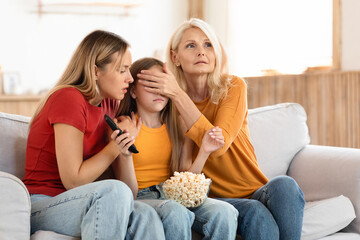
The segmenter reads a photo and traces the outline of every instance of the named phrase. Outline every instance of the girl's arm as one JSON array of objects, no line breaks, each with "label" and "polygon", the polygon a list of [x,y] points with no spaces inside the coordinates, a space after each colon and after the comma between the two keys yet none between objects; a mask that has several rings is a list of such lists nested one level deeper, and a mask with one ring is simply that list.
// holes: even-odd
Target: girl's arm
[{"label": "girl's arm", "polygon": [[196,159],[192,163],[192,152],[194,147],[194,143],[189,137],[185,137],[183,146],[182,153],[180,160],[180,171],[187,171],[192,172],[197,174],[201,173],[204,166],[210,154],[215,151],[221,148],[225,144],[224,140],[224,136],[222,134],[222,130],[218,127],[213,127],[205,133],[198,153]]},{"label": "girl's arm", "polygon": [[110,141],[101,151],[85,161],[83,159],[83,145],[84,133],[70,125],[62,123],[54,123],[55,144],[56,156],[61,180],[64,186],[67,190],[95,181],[110,165],[120,152],[114,142]]},{"label": "girl's arm", "polygon": [[[206,161],[211,153],[223,147],[224,143],[224,137],[222,134],[222,130],[218,127],[213,127],[207,131],[204,135],[199,151],[196,158],[193,163],[192,158],[192,154],[194,147],[195,143],[188,137],[184,135],[183,136],[184,141],[181,154],[180,161],[179,171],[189,171],[195,173],[201,173]],[[179,115],[178,121],[183,134],[186,130],[186,126],[183,118]]]},{"label": "girl's arm", "polygon": [[119,143],[123,145],[123,149],[120,154],[117,158],[112,164],[112,166],[116,179],[122,181],[128,185],[133,193],[133,194],[135,200],[137,195],[138,189],[138,185],[137,181],[133,162],[132,153],[127,150],[129,146],[135,142],[134,138],[130,138],[132,139],[128,142],[125,140]]},{"label": "girl's arm", "polygon": [[[116,178],[117,179],[127,184],[130,188],[133,194],[135,200],[137,195],[138,189],[138,185],[134,166],[133,162],[132,153],[127,149],[135,142],[135,138],[133,135],[130,139],[130,135],[126,127],[123,134],[116,138],[117,134],[113,135],[116,131],[110,136],[114,141],[118,143],[118,146],[121,152],[117,158],[112,164],[112,168]],[[132,113],[131,119],[129,118],[133,124],[129,124],[133,127],[133,133],[136,137],[139,133],[141,128],[142,122],[140,118],[136,121],[135,114]],[[122,121],[124,124],[124,117]]]}]

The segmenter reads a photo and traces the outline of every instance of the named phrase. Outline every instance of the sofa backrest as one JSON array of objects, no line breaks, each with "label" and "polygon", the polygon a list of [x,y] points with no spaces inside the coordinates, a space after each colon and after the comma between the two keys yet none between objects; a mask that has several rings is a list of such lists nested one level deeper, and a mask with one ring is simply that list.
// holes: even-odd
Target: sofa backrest
[{"label": "sofa backrest", "polygon": [[310,139],[306,122],[307,116],[305,111],[301,105],[294,103],[283,103],[280,104],[252,109],[249,110],[248,121],[251,141],[255,149],[255,153],[260,167],[266,176],[270,179],[276,176],[286,174],[293,157],[306,145],[310,143]]},{"label": "sofa backrest", "polygon": [[22,179],[24,175],[26,144],[28,132],[28,128],[30,117],[23,116],[4,113],[0,112],[0,170],[14,175],[21,179]]},{"label": "sofa backrest", "polygon": [[[249,110],[249,129],[251,138],[260,167],[266,176],[270,179],[278,175],[286,174],[291,161],[298,151],[302,149],[307,144],[309,144],[310,140],[306,123],[306,114],[301,105],[294,103],[286,103],[252,109]],[[26,144],[30,117],[3,113],[0,112],[0,171],[8,172],[22,179],[24,175]]]}]

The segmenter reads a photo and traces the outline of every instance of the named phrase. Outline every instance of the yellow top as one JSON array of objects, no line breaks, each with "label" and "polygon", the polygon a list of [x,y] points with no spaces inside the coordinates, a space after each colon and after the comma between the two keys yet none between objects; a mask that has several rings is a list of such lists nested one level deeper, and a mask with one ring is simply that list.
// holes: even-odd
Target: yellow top
[{"label": "yellow top", "polygon": [[[248,116],[246,83],[240,78],[233,76],[231,82],[227,97],[223,99],[216,105],[210,102],[209,97],[199,102],[194,102],[202,114],[198,120],[186,134],[189,137],[200,147],[203,136],[206,131],[214,126],[219,126],[222,130],[225,139],[225,143],[224,147],[211,154],[206,163],[203,169],[203,173],[212,180],[210,196],[214,197],[237,198],[249,198],[254,192],[265,184],[268,180],[259,168],[249,134],[247,116]],[[192,154],[194,159],[199,149]]]},{"label": "yellow top", "polygon": [[169,137],[167,131],[165,123],[159,128],[149,128],[142,124],[140,132],[135,141],[135,144],[140,153],[136,154],[133,154],[133,158],[136,176],[138,184],[138,189],[143,189],[153,185],[156,185],[166,180],[170,177],[170,168],[171,145]]}]

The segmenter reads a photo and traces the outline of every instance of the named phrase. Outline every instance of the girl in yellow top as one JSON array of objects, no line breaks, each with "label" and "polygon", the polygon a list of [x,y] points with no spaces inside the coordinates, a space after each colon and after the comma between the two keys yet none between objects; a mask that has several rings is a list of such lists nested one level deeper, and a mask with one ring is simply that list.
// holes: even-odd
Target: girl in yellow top
[{"label": "girl in yellow top", "polygon": [[[166,239],[191,239],[191,228],[204,235],[204,239],[235,239],[238,213],[234,207],[225,202],[213,199],[207,199],[201,206],[190,210],[172,200],[165,201],[161,190],[158,184],[168,179],[179,167],[183,145],[181,140],[183,136],[178,126],[178,121],[175,107],[170,99],[164,96],[147,92],[143,86],[137,83],[137,75],[142,70],[148,69],[158,74],[163,73],[163,62],[153,58],[143,58],[133,63],[130,70],[134,80],[120,105],[120,111],[118,115],[129,115],[134,111],[142,122],[141,129],[135,141],[139,153],[120,157],[119,162],[125,158],[133,158],[133,164],[136,180],[127,183],[136,194],[138,199],[142,199],[155,208],[163,222]],[[212,152],[222,147],[224,143],[224,138],[219,128],[213,126],[204,136],[199,152],[195,162],[204,162]],[[121,167],[116,168],[115,174],[121,181]]]},{"label": "girl in yellow top", "polygon": [[214,32],[208,24],[198,19],[190,19],[177,29],[170,40],[166,53],[169,69],[164,68],[164,73],[160,74],[151,70],[143,71],[138,75],[139,83],[143,85],[148,92],[167,96],[173,101],[183,120],[187,131],[184,145],[193,146],[194,151],[188,151],[188,156],[196,154],[206,131],[214,126],[220,126],[225,140],[224,146],[210,155],[203,165],[193,165],[184,158],[181,166],[183,170],[188,170],[197,173],[203,172],[208,177],[212,179],[210,194],[232,204],[239,212],[237,233],[241,235],[243,239],[300,239],[301,233],[304,203],[303,193],[294,180],[286,176],[279,176],[269,181],[264,175],[258,165],[253,147],[250,141],[247,118],[248,114],[246,84],[243,80],[237,77],[224,74],[226,67],[226,57],[223,49]]}]

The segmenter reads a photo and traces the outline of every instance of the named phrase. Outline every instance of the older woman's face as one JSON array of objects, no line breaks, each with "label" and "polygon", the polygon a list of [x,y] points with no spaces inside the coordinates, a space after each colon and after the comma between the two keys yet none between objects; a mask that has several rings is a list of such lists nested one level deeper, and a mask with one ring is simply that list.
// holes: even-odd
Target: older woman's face
[{"label": "older woman's face", "polygon": [[190,74],[194,75],[198,74],[200,75],[204,74],[208,74],[214,71],[215,65],[215,53],[212,45],[210,41],[206,35],[198,28],[189,28],[184,32],[176,52],[173,52],[173,60],[176,65],[180,65],[182,69],[185,74]]}]

